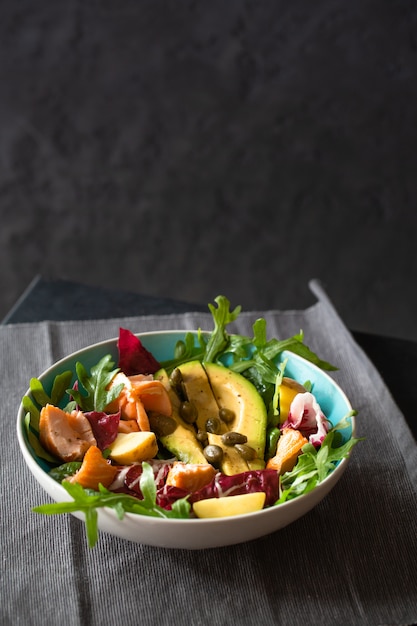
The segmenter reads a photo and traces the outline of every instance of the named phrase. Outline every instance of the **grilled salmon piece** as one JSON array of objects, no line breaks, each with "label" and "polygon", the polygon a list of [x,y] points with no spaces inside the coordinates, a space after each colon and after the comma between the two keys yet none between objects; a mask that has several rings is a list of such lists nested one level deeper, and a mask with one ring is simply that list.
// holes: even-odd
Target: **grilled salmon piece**
[{"label": "grilled salmon piece", "polygon": [[40,432],[40,443],[52,454],[65,462],[78,461],[82,460],[87,450],[93,445],[97,445],[90,423],[81,411],[74,411],[71,413],[67,413],[61,409],[48,403],[41,411],[39,424]]},{"label": "grilled salmon piece", "polygon": [[197,491],[211,482],[216,474],[216,471],[212,465],[208,464],[203,465],[197,464],[187,464],[180,462],[175,462],[169,471],[167,477],[166,484],[191,492]]},{"label": "grilled salmon piece", "polygon": [[99,484],[101,484],[107,489],[114,480],[119,470],[103,457],[103,455],[99,448],[93,445],[87,450],[80,468],[74,475],[69,478],[69,482],[78,483],[85,488],[89,489],[98,490]]},{"label": "grilled salmon piece", "polygon": [[151,431],[147,411],[155,411],[164,415],[170,416],[172,412],[172,407],[170,398],[168,393],[161,381],[154,379],[152,375],[141,375],[127,376],[119,371],[112,381],[111,386],[123,383],[124,386],[119,396],[110,404],[106,408],[106,412],[115,412],[120,411],[123,420],[136,420],[141,431]]}]

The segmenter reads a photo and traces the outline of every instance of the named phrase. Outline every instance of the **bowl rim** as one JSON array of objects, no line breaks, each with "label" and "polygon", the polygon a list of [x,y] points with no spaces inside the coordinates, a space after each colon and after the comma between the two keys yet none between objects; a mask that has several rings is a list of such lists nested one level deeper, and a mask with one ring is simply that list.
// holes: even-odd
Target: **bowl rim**
[{"label": "bowl rim", "polygon": [[[133,520],[145,520],[143,524],[155,524],[186,525],[210,526],[218,524],[230,523],[243,517],[245,518],[276,515],[277,510],[289,510],[297,507],[303,502],[312,501],[319,491],[326,490],[328,484],[332,482],[336,483],[344,472],[349,462],[351,452],[347,457],[343,458],[329,475],[311,491],[285,502],[257,511],[227,517],[213,518],[165,518],[151,517],[127,512],[124,517]],[[66,498],[59,501],[71,501],[71,497],[61,484],[54,480],[37,461],[35,452],[31,448],[24,432],[24,422],[25,412],[21,400],[18,410],[16,423],[17,437],[20,449],[29,470],[46,493],[50,493],[39,481],[36,475],[40,471],[46,483],[50,485],[51,490],[60,492]],[[93,349],[101,348],[107,345],[117,344],[118,336],[90,344],[67,355],[55,362],[37,376],[40,381],[54,369],[63,366],[67,360],[75,360],[77,356]],[[290,354],[292,358],[319,372],[337,391],[346,404],[348,410],[352,410],[352,405],[345,392],[335,380],[325,371],[303,357],[288,351],[283,351],[282,354]],[[210,334],[210,331],[194,329],[165,329],[159,330],[132,333],[141,339],[149,336],[177,334],[182,337],[186,333],[199,333]],[[115,511],[108,507],[99,508],[98,514],[109,515],[120,523],[124,521],[118,519]],[[350,416],[351,424],[351,436],[354,437],[356,433],[356,420],[354,415]],[[32,397],[30,386],[24,394]],[[50,496],[52,500],[57,501],[54,496]],[[76,512],[75,517],[80,517]]]}]

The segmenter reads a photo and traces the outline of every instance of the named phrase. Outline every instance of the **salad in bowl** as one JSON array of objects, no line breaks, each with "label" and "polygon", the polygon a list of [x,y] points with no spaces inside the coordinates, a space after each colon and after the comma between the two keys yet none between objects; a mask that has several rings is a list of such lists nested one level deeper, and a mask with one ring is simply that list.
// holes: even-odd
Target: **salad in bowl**
[{"label": "salad in bowl", "polygon": [[327,372],[337,369],[307,348],[302,332],[285,340],[269,339],[264,318],[254,320],[252,337],[229,333],[226,327],[238,318],[240,307],[231,310],[227,297],[219,296],[208,306],[213,318],[213,331],[166,331],[137,334],[121,327],[117,338],[90,346],[59,361],[37,378],[33,378],[19,408],[17,428],[20,447],[29,469],[55,502],[37,505],[32,510],[43,515],[71,513],[85,521],[88,543],[93,548],[101,530],[129,540],[165,547],[199,549],[249,541],[284,527],[309,511],[332,489],[344,471],[352,448],[355,444],[355,413],[343,391]]}]

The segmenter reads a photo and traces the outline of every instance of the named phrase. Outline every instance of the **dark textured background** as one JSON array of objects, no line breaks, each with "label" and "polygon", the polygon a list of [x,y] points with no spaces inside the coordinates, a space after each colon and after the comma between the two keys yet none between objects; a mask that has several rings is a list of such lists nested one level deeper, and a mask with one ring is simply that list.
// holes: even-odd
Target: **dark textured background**
[{"label": "dark textured background", "polygon": [[113,1],[7,0],[0,8],[0,317],[5,314],[35,274],[205,303],[221,292],[246,308],[296,308],[314,302],[307,285],[309,278],[319,277],[347,324],[353,328],[417,339],[415,320],[417,264],[415,251],[417,240],[417,2],[411,1],[269,0],[265,2]]}]

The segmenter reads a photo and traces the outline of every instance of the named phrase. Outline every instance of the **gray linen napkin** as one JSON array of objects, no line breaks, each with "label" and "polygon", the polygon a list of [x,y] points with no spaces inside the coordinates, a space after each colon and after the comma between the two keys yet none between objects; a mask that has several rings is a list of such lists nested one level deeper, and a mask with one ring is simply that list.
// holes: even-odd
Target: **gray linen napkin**
[{"label": "gray linen napkin", "polygon": [[290,526],[264,538],[241,545],[204,551],[166,550],[130,543],[103,533],[95,549],[87,548],[83,523],[71,516],[47,517],[31,513],[31,507],[49,500],[26,468],[19,451],[15,433],[15,419],[21,396],[25,393],[30,377],[38,375],[56,360],[77,349],[100,340],[117,336],[120,325],[137,332],[161,329],[212,329],[211,315],[198,313],[76,322],[48,322],[0,327],[1,523],[2,561],[0,611],[0,624],[84,625],[217,624],[324,624],[411,624],[417,621],[417,447],[406,424],[379,375],[352,338],[317,281],[310,286],[318,299],[314,305],[303,311],[244,312],[230,330],[250,334],[253,321],[261,315],[267,319],[270,336],[286,337],[304,329],[306,344],[341,369],[333,375],[358,411],[358,435],[367,438],[355,448],[348,469],[334,490],[315,509]]}]

